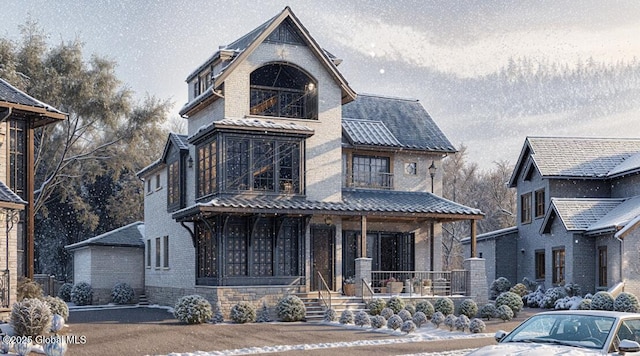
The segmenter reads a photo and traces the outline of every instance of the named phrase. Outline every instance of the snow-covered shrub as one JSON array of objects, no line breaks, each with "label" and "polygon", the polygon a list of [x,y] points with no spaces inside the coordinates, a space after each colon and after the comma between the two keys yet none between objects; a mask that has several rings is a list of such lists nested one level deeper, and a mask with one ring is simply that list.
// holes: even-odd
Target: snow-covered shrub
[{"label": "snow-covered shrub", "polygon": [[52,317],[50,331],[54,333],[56,333],[61,330],[64,326],[65,322],[65,320],[61,315],[57,314],[52,314]]},{"label": "snow-covered shrub", "polygon": [[416,306],[416,312],[420,312],[424,313],[427,318],[430,319],[434,312],[435,311],[433,306],[430,302],[425,300],[426,301],[420,301]]},{"label": "snow-covered shrub", "polygon": [[326,322],[333,322],[338,320],[337,312],[334,309],[330,308],[325,311],[323,319]]},{"label": "snow-covered shrub", "polygon": [[435,312],[434,312],[431,318],[431,323],[437,328],[444,322],[445,318],[444,314],[438,311],[437,311]]},{"label": "snow-covered shrub", "polygon": [[626,292],[622,292],[614,299],[614,310],[624,312],[637,313],[639,309],[639,303],[638,299],[634,294]]},{"label": "snow-covered shrub", "polygon": [[16,336],[23,336],[34,337],[48,332],[51,326],[52,314],[48,305],[46,302],[36,298],[26,298],[21,301],[14,303],[11,312],[11,322]]},{"label": "snow-covered shrub", "polygon": [[523,297],[529,293],[529,291],[526,286],[522,283],[518,283],[512,287],[509,291],[517,294]]},{"label": "snow-covered shrub", "polygon": [[405,305],[404,310],[410,311],[409,312],[412,316],[414,315],[416,311],[416,307],[412,304],[409,304],[411,303]]},{"label": "snow-covered shrub", "polygon": [[203,297],[199,295],[187,295],[178,300],[174,308],[174,316],[181,322],[189,324],[199,324],[207,322],[212,316],[212,309],[210,303]]},{"label": "snow-covered shrub", "polygon": [[355,325],[361,326],[361,327],[365,325],[370,325],[371,321],[367,312],[363,311],[360,311],[356,313],[354,321]]},{"label": "snow-covered shrub", "polygon": [[386,301],[380,298],[375,298],[370,301],[367,305],[368,311],[369,309],[369,314],[373,316],[378,315],[380,315],[381,311],[386,307]]},{"label": "snow-covered shrub", "polygon": [[453,331],[455,327],[455,323],[457,319],[457,318],[454,314],[450,314],[446,316],[444,320],[444,325],[448,327],[449,329],[449,331]]},{"label": "snow-covered shrub", "polygon": [[57,297],[46,296],[41,299],[46,302],[48,305],[52,314],[57,314],[61,316],[65,320],[67,320],[69,315],[69,309],[67,305],[61,298]]},{"label": "snow-covered shrub", "polygon": [[499,306],[496,310],[496,316],[500,319],[506,322],[507,321],[511,320],[514,316],[514,314],[510,307],[506,304]]},{"label": "snow-covered shrub", "polygon": [[416,325],[418,328],[427,323],[428,320],[426,316],[423,312],[416,312],[413,316],[413,321]]},{"label": "snow-covered shrub", "polygon": [[73,284],[71,283],[64,283],[60,288],[57,295],[61,299],[66,302],[70,302],[71,300],[71,292],[73,288]]},{"label": "snow-covered shrub", "polygon": [[614,299],[611,293],[604,291],[600,291],[595,294],[591,300],[591,310],[604,310],[613,311]]},{"label": "snow-covered shrub", "polygon": [[483,332],[486,328],[486,325],[483,320],[482,320],[478,318],[475,318],[471,320],[469,325],[469,329],[471,333],[479,333]]},{"label": "snow-covered shrub", "polygon": [[527,291],[535,291],[540,286],[539,283],[534,280],[534,281],[531,280],[526,277],[524,277],[521,283],[526,286]]},{"label": "snow-covered shrub", "polygon": [[526,305],[527,306],[533,308],[537,308],[541,307],[545,294],[544,288],[540,285],[536,287],[535,291],[528,294],[523,297],[523,301]]},{"label": "snow-covered shrub", "polygon": [[499,277],[491,283],[490,290],[490,299],[494,299],[496,298],[502,293],[509,291],[511,287],[511,283],[507,278],[503,277]]},{"label": "snow-covered shrub", "polygon": [[80,282],[75,285],[72,289],[71,294],[71,301],[76,305],[87,305],[91,304],[93,295],[93,291],[91,285],[86,282]]},{"label": "snow-covered shrub", "polygon": [[222,313],[222,309],[220,301],[217,301],[216,304],[215,310],[212,320],[211,318],[211,322],[215,324],[220,323],[221,323],[224,321],[224,317]]},{"label": "snow-covered shrub", "polygon": [[471,318],[475,317],[478,311],[478,307],[474,300],[470,299],[466,299],[461,302],[461,303],[459,307],[459,314],[465,315],[469,318]]},{"label": "snow-covered shrub", "polygon": [[17,300],[20,301],[26,298],[41,298],[43,295],[42,287],[37,283],[28,278],[24,277],[20,277],[18,281],[17,288]]},{"label": "snow-covered shrub", "polygon": [[380,315],[375,315],[377,316],[373,316],[370,320],[371,322],[371,326],[378,329],[383,327],[386,325],[387,321],[384,317]]},{"label": "snow-covered shrub", "polygon": [[132,302],[134,297],[134,291],[132,287],[126,283],[122,282],[116,284],[113,288],[111,294],[111,298],[113,303],[120,304],[128,304]]},{"label": "snow-covered shrub", "polygon": [[482,307],[480,311],[480,315],[481,317],[486,319],[487,320],[492,320],[490,319],[496,316],[496,310],[497,312],[495,305],[491,303],[488,303]]},{"label": "snow-covered shrub", "polygon": [[458,331],[463,331],[463,332],[470,327],[470,320],[465,314],[458,316],[458,317],[455,322],[455,326]]},{"label": "snow-covered shrub", "polygon": [[354,315],[352,311],[348,309],[345,309],[341,314],[339,321],[342,324],[353,324],[354,322]]},{"label": "snow-covered shrub", "polygon": [[512,292],[506,292],[497,297],[495,301],[495,305],[498,309],[502,305],[508,305],[512,311],[515,317],[517,314],[523,307],[523,303],[522,299],[519,295]]},{"label": "snow-covered shrub", "polygon": [[250,303],[246,301],[240,301],[230,309],[230,317],[232,321],[239,324],[255,322],[257,316],[255,307]]},{"label": "snow-covered shrub", "polygon": [[408,334],[414,332],[416,329],[417,328],[415,323],[411,320],[407,320],[405,321],[404,321],[401,327],[401,331],[406,333]]},{"label": "snow-covered shrub", "polygon": [[568,309],[574,310],[578,309],[578,307],[583,299],[582,297],[578,296],[566,296],[566,297],[556,300],[554,308],[557,310],[570,310]]},{"label": "snow-covered shrub", "polygon": [[578,284],[570,282],[564,285],[565,293],[566,291],[567,296],[571,297],[576,296],[580,296],[582,295],[581,288]]},{"label": "snow-covered shrub", "polygon": [[454,310],[454,304],[452,300],[450,298],[446,297],[440,297],[435,301],[433,306],[435,311],[438,312],[438,311],[445,315],[453,314]]},{"label": "snow-covered shrub", "polygon": [[298,297],[294,295],[288,295],[279,300],[277,307],[277,315],[282,321],[289,322],[301,321],[305,319],[306,313],[306,308],[302,300]]},{"label": "snow-covered shrub", "polygon": [[392,309],[396,314],[398,313],[402,310],[404,309],[405,305],[404,301],[400,298],[396,296],[392,296],[388,301],[386,307]]},{"label": "snow-covered shrub", "polygon": [[591,308],[591,299],[584,298],[580,303],[578,306],[578,309],[581,310],[590,310]]},{"label": "snow-covered shrub", "polygon": [[380,315],[384,317],[387,321],[391,316],[395,315],[395,313],[391,308],[385,308],[381,311]]},{"label": "snow-covered shrub", "polygon": [[559,299],[563,298],[567,296],[566,291],[564,287],[556,287],[554,288],[549,288],[544,294],[544,296],[540,302],[539,305],[540,308],[550,309],[555,307],[555,302]]},{"label": "snow-covered shrub", "polygon": [[270,314],[266,301],[263,301],[262,306],[259,312],[258,313],[256,321],[259,323],[263,323],[270,322],[272,321],[270,315]]},{"label": "snow-covered shrub", "polygon": [[403,321],[398,315],[393,315],[392,317],[387,320],[387,326],[389,329],[396,330],[402,327]]},{"label": "snow-covered shrub", "polygon": [[404,309],[397,314],[403,321],[411,320],[412,319],[412,315],[411,314],[408,310]]}]

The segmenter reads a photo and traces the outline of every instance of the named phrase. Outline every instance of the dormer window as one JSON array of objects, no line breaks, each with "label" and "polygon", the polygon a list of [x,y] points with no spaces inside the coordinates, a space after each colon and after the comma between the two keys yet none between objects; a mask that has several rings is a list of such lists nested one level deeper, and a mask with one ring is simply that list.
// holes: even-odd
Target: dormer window
[{"label": "dormer window", "polygon": [[250,104],[250,114],[254,115],[306,119],[317,119],[317,83],[312,77],[300,69],[292,65],[283,63],[271,63],[263,66],[253,71],[250,76],[251,95]]}]

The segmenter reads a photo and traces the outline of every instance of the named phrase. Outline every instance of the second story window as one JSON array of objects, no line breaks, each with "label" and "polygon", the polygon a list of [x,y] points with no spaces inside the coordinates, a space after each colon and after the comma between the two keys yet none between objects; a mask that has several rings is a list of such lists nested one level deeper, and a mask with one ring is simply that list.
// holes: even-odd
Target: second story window
[{"label": "second story window", "polygon": [[521,223],[530,223],[531,221],[531,214],[532,204],[531,197],[532,199],[532,195],[529,191],[529,193],[522,194],[520,200],[521,205],[520,209],[521,217]]},{"label": "second story window", "polygon": [[197,172],[197,197],[204,197],[213,194],[217,189],[217,162],[216,141],[214,140],[197,147],[198,174]]},{"label": "second story window", "polygon": [[170,210],[180,207],[180,186],[179,161],[175,159],[175,161],[168,163],[167,170],[167,205]]},{"label": "second story window", "polygon": [[294,66],[282,63],[272,63],[261,67],[253,71],[250,76],[250,114],[255,115],[280,117],[304,119],[317,119],[317,92],[316,81],[300,69]]},{"label": "second story window", "polygon": [[393,189],[393,177],[390,171],[390,159],[385,157],[354,155],[352,161],[351,179],[350,180],[348,186],[358,187],[380,189]]},{"label": "second story window", "polygon": [[536,218],[544,216],[545,212],[545,191],[546,190],[542,189],[541,190],[537,190],[535,193],[535,216]]}]

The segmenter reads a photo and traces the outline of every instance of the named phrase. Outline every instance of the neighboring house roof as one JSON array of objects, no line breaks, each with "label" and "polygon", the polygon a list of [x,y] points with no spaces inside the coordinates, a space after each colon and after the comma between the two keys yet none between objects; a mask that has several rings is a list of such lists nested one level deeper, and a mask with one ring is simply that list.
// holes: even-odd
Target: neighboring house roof
[{"label": "neighboring house roof", "polygon": [[[511,227],[505,228],[477,235],[476,241],[481,241],[495,239],[499,237],[510,235],[518,233],[518,226],[513,226]],[[460,240],[462,244],[471,244],[471,237],[466,237]]]},{"label": "neighboring house roof", "polygon": [[300,36],[302,41],[307,45],[315,56],[340,87],[342,91],[342,102],[343,104],[355,99],[356,94],[342,75],[337,69],[335,58],[330,57],[328,52],[324,51],[310,34],[295,15],[291,9],[287,6],[281,12],[239,39],[222,48],[218,51],[196,70],[188,76],[187,81],[191,80],[195,76],[206,67],[210,65],[219,58],[222,52],[228,53],[232,56],[227,65],[218,73],[213,78],[213,84],[211,89],[207,90],[199,96],[184,106],[180,111],[180,115],[188,115],[194,109],[217,94],[213,90],[220,88],[230,73],[246,58],[275,30],[284,22],[288,21],[294,29]]},{"label": "neighboring house roof", "polygon": [[91,238],[90,238],[80,242],[65,246],[65,249],[72,250],[88,246],[104,246],[127,247],[138,247],[136,248],[144,247],[143,236],[144,238],[144,223],[139,221]]},{"label": "neighboring house roof", "polygon": [[606,138],[547,137],[527,137],[511,178],[510,186],[515,188],[519,175],[533,165],[537,168],[542,177],[597,179],[607,179],[626,174],[640,172],[640,139]]},{"label": "neighboring house roof", "polygon": [[[343,126],[343,131],[351,145],[383,145],[426,151],[433,151],[447,153],[457,152],[455,148],[436,124],[418,100],[396,98],[359,94],[356,100],[342,106]],[[363,119],[371,122],[368,124],[362,123]]]},{"label": "neighboring house roof", "polygon": [[411,216],[417,218],[431,217],[444,220],[465,218],[472,219],[480,219],[484,215],[480,210],[464,206],[429,193],[377,190],[342,190],[342,202],[330,202],[312,201],[304,199],[262,196],[227,196],[217,197],[207,202],[199,203],[173,213],[173,218],[179,220],[187,219],[202,212],[223,213],[243,212],[290,214],[326,213],[326,214],[351,216],[366,213],[370,216],[375,215],[387,217],[396,216]]},{"label": "neighboring house roof", "polygon": [[[32,97],[0,78],[0,107],[4,107],[12,110],[16,110],[38,114],[34,121],[34,127],[38,127],[53,122],[66,119],[67,115],[55,108]],[[0,115],[0,121],[5,119]]]},{"label": "neighboring house roof", "polygon": [[603,198],[551,198],[551,208],[547,213],[541,228],[541,233],[549,233],[553,219],[557,216],[564,227],[568,231],[582,232],[586,235],[594,235],[606,233],[616,232],[622,228],[631,221],[640,216],[640,196],[628,198],[611,199]]},{"label": "neighboring house roof", "polygon": [[16,210],[20,210],[24,209],[24,205],[29,204],[21,198],[14,192],[3,182],[0,179],[0,208],[12,209]]},{"label": "neighboring house roof", "polygon": [[275,122],[271,120],[257,119],[252,118],[248,119],[238,119],[226,118],[219,121],[214,121],[199,128],[197,132],[187,138],[187,141],[192,143],[216,130],[240,130],[244,132],[251,131],[259,131],[265,133],[277,133],[298,134],[307,137],[312,136],[315,131],[309,127],[293,122],[288,123],[282,122]]}]

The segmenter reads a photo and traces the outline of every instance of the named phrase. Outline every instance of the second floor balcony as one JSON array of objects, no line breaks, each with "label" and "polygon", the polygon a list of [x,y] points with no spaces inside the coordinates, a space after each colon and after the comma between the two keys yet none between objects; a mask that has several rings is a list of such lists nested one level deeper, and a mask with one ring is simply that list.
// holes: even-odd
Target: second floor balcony
[{"label": "second floor balcony", "polygon": [[394,186],[393,179],[393,174],[384,172],[355,172],[352,174],[346,176],[345,181],[345,186],[349,188],[361,188],[372,189],[393,190]]}]

